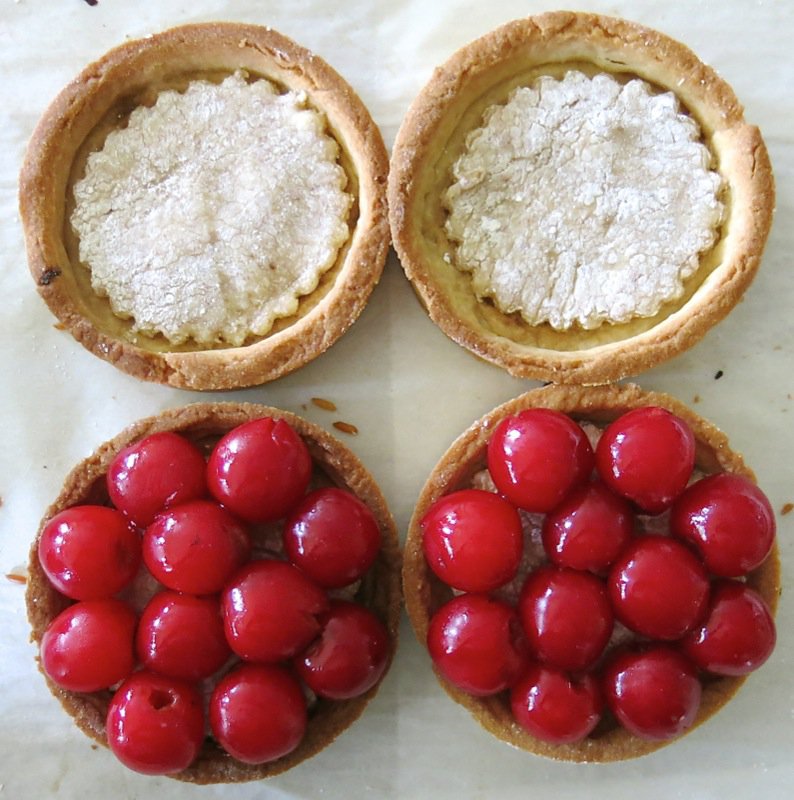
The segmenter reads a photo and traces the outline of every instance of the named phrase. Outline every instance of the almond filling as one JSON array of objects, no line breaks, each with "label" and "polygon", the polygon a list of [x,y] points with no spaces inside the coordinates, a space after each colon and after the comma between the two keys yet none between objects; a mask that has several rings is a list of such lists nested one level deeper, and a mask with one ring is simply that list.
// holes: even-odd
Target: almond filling
[{"label": "almond filling", "polygon": [[455,250],[446,258],[472,277],[473,290],[479,299],[489,299],[505,314],[518,313],[531,325],[547,323],[556,330],[587,329],[655,315],[665,303],[683,296],[685,280],[697,270],[701,255],[715,244],[723,214],[720,176],[711,170],[712,158],[695,120],[682,112],[673,93],[656,93],[648,83],[637,78],[623,83],[604,73],[591,77],[571,70],[561,79],[541,75],[530,86],[515,88],[505,104],[488,107],[481,127],[467,135],[464,151],[452,165],[452,182],[444,196],[447,235]]},{"label": "almond filling", "polygon": [[283,92],[264,78],[250,82],[239,71],[218,84],[194,80],[184,92],[162,91],[153,106],[136,108],[125,127],[110,133],[101,151],[90,154],[84,177],[74,186],[75,208],[70,221],[79,238],[79,258],[90,269],[93,291],[107,297],[116,316],[133,319],[133,331],[146,335],[163,334],[173,345],[185,342],[242,344],[249,336],[267,334],[275,320],[295,313],[300,298],[312,292],[349,237],[347,218],[353,199],[345,190],[347,177],[338,162],[339,146],[326,132],[325,116],[310,107],[304,92]]}]

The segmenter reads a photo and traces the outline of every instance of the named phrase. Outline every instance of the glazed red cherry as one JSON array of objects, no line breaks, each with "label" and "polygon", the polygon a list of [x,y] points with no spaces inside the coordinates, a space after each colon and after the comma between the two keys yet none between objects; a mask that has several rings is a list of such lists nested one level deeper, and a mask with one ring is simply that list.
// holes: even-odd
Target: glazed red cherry
[{"label": "glazed red cherry", "polygon": [[499,692],[510,686],[519,676],[526,657],[526,647],[517,615],[511,607],[485,595],[465,594],[454,598],[441,607],[430,620],[427,642],[431,657],[440,674],[451,683],[472,695],[483,696]]},{"label": "glazed red cherry", "polygon": [[754,483],[738,475],[723,473],[706,477],[691,485],[676,502],[671,513],[670,526],[672,533],[691,543],[698,551],[706,566],[712,573],[724,577],[739,577],[760,566],[769,554],[773,545],[776,529],[774,513],[767,497]]},{"label": "glazed red cherry", "polygon": [[209,490],[218,501],[244,520],[257,523],[271,521],[284,517],[297,503],[306,492],[312,472],[312,459],[304,442],[287,422],[270,418],[262,418],[245,423],[233,429],[218,442],[210,456],[207,467],[207,479]]},{"label": "glazed red cherry", "polygon": [[184,437],[172,432],[160,432],[152,434],[120,451],[109,466],[107,474],[107,486],[111,502],[138,526],[145,527],[151,523],[157,513],[168,507],[202,497],[206,493],[205,460],[200,450]]},{"label": "glazed red cherry", "polygon": [[609,595],[616,617],[630,629],[647,637],[660,640],[674,640],[683,636],[701,620],[706,610],[709,597],[709,582],[707,574],[698,559],[684,546],[672,538],[648,535],[639,538],[629,546],[614,564],[608,578]]},{"label": "glazed red cherry", "polygon": [[168,591],[163,591],[153,596],[142,612],[136,633],[136,651],[138,658],[145,668],[160,674],[195,682],[208,677],[222,667],[232,653],[225,638],[219,603],[216,598],[195,596]]},{"label": "glazed red cherry", "polygon": [[562,413],[549,409],[528,409],[515,416],[502,420],[496,428],[488,444],[487,457],[489,471],[499,492],[516,506],[531,512],[547,512],[556,506],[573,487],[587,479],[594,465],[594,454],[586,435],[579,425]]},{"label": "glazed red cherry", "polygon": [[666,645],[657,645],[641,650],[618,651],[604,667],[602,685],[606,701],[619,723],[631,733],[646,739],[668,739],[682,734],[693,724],[699,708],[702,690],[694,665],[682,654]]},{"label": "glazed red cherry", "polygon": [[334,487],[320,488],[305,496],[290,514],[284,526],[283,541],[288,558],[319,585],[328,588],[341,588],[361,578],[373,564],[380,548],[381,539],[378,524],[369,508],[350,492]]},{"label": "glazed red cherry", "polygon": [[80,600],[107,598],[114,595],[126,586],[136,574],[141,560],[141,544],[139,535],[120,512],[106,507],[91,505],[71,507],[59,513],[47,522],[42,531],[38,546],[39,560],[49,580],[58,591],[70,598]]},{"label": "glazed red cherry", "polygon": [[554,744],[563,744],[576,742],[586,737],[600,721],[603,702],[599,684],[592,675],[586,675],[576,681],[559,669],[535,665],[529,667],[511,690],[510,700],[513,717],[529,733],[539,739]]},{"label": "glazed red cherry", "polygon": [[323,627],[319,637],[301,654],[294,660],[298,675],[316,695],[334,700],[344,700],[361,695],[377,683],[387,667],[390,650],[390,636],[384,625],[371,611],[355,603],[337,600],[331,602],[330,611],[321,618]]},{"label": "glazed red cherry", "polygon": [[324,591],[291,564],[270,559],[255,561],[245,566],[237,572],[222,593],[221,602],[226,637],[233,651],[247,661],[272,662],[291,658],[306,647],[321,631],[321,617],[328,611],[329,601]]},{"label": "glazed red cherry", "polygon": [[225,676],[216,686],[210,699],[209,720],[213,735],[226,752],[243,763],[258,764],[275,760],[293,751],[302,740],[307,726],[307,712],[305,699],[298,681],[282,667],[271,665],[249,665],[239,667]]},{"label": "glazed red cherry", "polygon": [[127,677],[133,670],[133,643],[136,621],[136,615],[127,605],[116,599],[82,601],[69,606],[50,623],[41,640],[41,663],[46,674],[62,688],[77,692],[91,692],[110,687]]},{"label": "glazed red cherry", "polygon": [[518,603],[518,611],[531,650],[542,663],[564,670],[573,671],[587,670],[602,655],[613,630],[613,616],[603,582],[589,573],[546,566],[530,574],[522,588]]},{"label": "glazed red cherry", "polygon": [[722,580],[716,582],[713,588],[708,614],[703,623],[688,634],[680,644],[682,650],[697,666],[714,674],[726,676],[738,676],[745,675],[761,666],[771,656],[776,640],[775,626],[770,610],[762,597],[745,583]]},{"label": "glazed red cherry", "polygon": [[514,506],[496,494],[475,489],[466,489],[444,496],[432,505],[421,521],[424,555],[429,566],[442,581],[459,590],[471,592],[488,592],[511,580],[516,575],[523,551],[523,535],[520,517]]},{"label": "glazed red cherry", "polygon": [[686,487],[694,466],[695,450],[694,435],[686,422],[663,408],[645,407],[632,410],[611,423],[603,433],[596,446],[596,467],[605,484],[615,493],[633,502],[641,509],[651,514],[657,514],[668,508]]},{"label": "glazed red cherry", "polygon": [[550,560],[558,566],[601,573],[605,572],[630,540],[633,530],[633,513],[628,503],[607,489],[603,483],[595,481],[575,488],[561,504],[547,514],[543,522],[542,537],[544,548]]},{"label": "glazed red cherry", "polygon": [[178,506],[159,514],[143,535],[143,560],[154,578],[167,587],[179,591],[199,595],[219,592],[236,569],[246,561],[250,552],[250,540],[245,526],[228,511],[211,501],[199,500]]},{"label": "glazed red cherry", "polygon": [[107,739],[112,752],[128,768],[147,775],[172,774],[186,769],[196,758],[204,741],[205,727],[201,696],[186,682],[145,671],[134,673],[119,687],[110,703],[107,716]]}]

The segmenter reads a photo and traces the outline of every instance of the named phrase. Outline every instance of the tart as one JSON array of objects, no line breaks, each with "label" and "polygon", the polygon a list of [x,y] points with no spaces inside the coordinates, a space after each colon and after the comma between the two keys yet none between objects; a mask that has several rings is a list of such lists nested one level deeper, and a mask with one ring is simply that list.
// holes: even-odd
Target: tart
[{"label": "tart", "polygon": [[20,203],[31,274],[48,306],[74,337],[90,351],[138,378],[190,389],[226,389],[260,384],[288,373],[324,352],[357,319],[380,276],[389,242],[385,195],[387,157],[380,133],[352,88],[325,61],[269,28],[233,23],[207,23],[180,27],[121,45],[87,67],[63,90],[44,114],[30,141],[20,178]]},{"label": "tart", "polygon": [[[442,499],[464,490],[484,488],[483,476],[487,476],[487,445],[499,423],[528,409],[554,409],[579,423],[591,439],[626,412],[651,406],[668,411],[687,424],[694,435],[694,477],[727,472],[754,482],[753,474],[739,454],[731,450],[724,434],[669,395],[644,391],[635,385],[588,387],[549,386],[529,392],[494,409],[467,429],[450,447],[432,471],[420,495],[410,525],[404,550],[403,587],[408,614],[419,642],[432,644],[428,637],[434,615],[455,597],[483,598],[483,594],[463,594],[438,578],[438,568],[431,568],[425,554],[423,522],[438,530],[430,510]],[[642,756],[678,738],[644,738],[628,731],[607,710],[587,735],[574,741],[554,744],[530,734],[511,714],[510,690],[482,692],[481,696],[463,690],[442,675],[442,666],[433,665],[442,688],[457,702],[465,707],[486,730],[513,746],[554,759],[579,762],[610,762]],[[700,704],[685,733],[707,720],[733,697],[747,676],[719,677],[704,675]],[[489,594],[493,600],[511,604],[522,602],[521,585],[548,571],[548,557],[534,552],[531,544],[525,543],[523,562],[515,579]],[[744,577],[746,585],[758,593],[774,615],[780,590],[779,555],[775,544],[766,559]],[[592,674],[598,675],[613,654],[632,641],[630,632],[617,626]],[[638,517],[646,534],[632,541],[671,542],[662,534],[667,516]],[[593,581],[593,575],[568,569]],[[525,537],[535,535],[525,527]]]},{"label": "tart", "polygon": [[[399,570],[400,552],[394,523],[381,493],[370,474],[346,447],[320,428],[288,412],[254,404],[216,403],[193,405],[166,411],[135,423],[103,445],[70,472],[56,501],[48,508],[31,551],[26,601],[33,641],[40,644],[48,626],[72,601],[56,590],[44,570],[37,546],[48,521],[63,510],[86,504],[110,506],[106,476],[117,453],[153,434],[169,431],[180,434],[208,454],[225,433],[245,423],[265,417],[287,423],[307,447],[313,463],[309,488],[338,487],[355,496],[367,507],[376,521],[380,539],[380,549],[363,577],[341,591],[347,600],[365,607],[381,621],[389,635],[386,670],[396,647],[401,601]],[[308,727],[298,746],[286,755],[263,763],[244,763],[228,755],[211,736],[207,735],[195,760],[187,768],[169,777],[200,784],[256,780],[280,773],[322,750],[361,715],[380,685],[382,674],[376,683],[353,699],[329,700],[309,695]],[[110,689],[85,693],[64,690],[45,673],[41,657],[38,663],[52,692],[84,733],[107,747],[106,718],[113,693]],[[249,565],[280,562],[282,557],[273,554],[273,536],[280,537],[281,521],[251,528],[255,559]],[[152,579],[142,567],[141,572],[121,597],[135,608],[142,605],[153,592]],[[228,663],[213,679],[228,675]]]},{"label": "tart", "polygon": [[392,154],[388,193],[393,242],[409,280],[433,321],[454,341],[515,375],[559,383],[600,384],[638,373],[692,346],[737,303],[757,271],[771,222],[774,200],[773,178],[765,145],[757,128],[744,122],[743,109],[730,87],[685,46],[657,32],[620,19],[583,13],[555,12],[510,22],[459,50],[437,70],[413,103],[399,131]]}]

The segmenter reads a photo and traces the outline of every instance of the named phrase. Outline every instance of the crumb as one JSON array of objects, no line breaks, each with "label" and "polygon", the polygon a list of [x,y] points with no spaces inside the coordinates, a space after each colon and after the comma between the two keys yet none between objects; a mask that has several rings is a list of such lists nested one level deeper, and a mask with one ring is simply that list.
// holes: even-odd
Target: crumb
[{"label": "crumb", "polygon": [[701,399],[700,395],[695,394],[693,398],[693,403],[698,403],[702,400]]},{"label": "crumb", "polygon": [[92,743],[90,746],[92,750],[98,750],[99,747],[100,746],[95,743]]},{"label": "crumb", "polygon": [[303,403],[301,405],[301,409],[305,411],[309,409],[308,408],[307,404]]},{"label": "crumb", "polygon": [[52,325],[57,330],[62,331],[66,330],[66,326],[61,322],[58,322]]},{"label": "crumb", "polygon": [[794,508],[794,503],[789,502],[784,504],[781,508],[780,513],[781,516],[784,516],[790,513]]},{"label": "crumb", "polygon": [[90,6],[95,6],[98,4],[98,0],[83,0]]},{"label": "crumb", "polygon": [[337,407],[332,401],[322,398],[318,397],[314,397],[310,399],[314,405],[324,410],[329,411],[336,411]]},{"label": "crumb", "polygon": [[14,572],[10,572],[5,575],[6,579],[12,582],[20,584],[27,584],[27,575]]},{"label": "crumb", "polygon": [[719,380],[724,374],[723,370],[720,369],[715,373],[714,378],[715,380]]},{"label": "crumb", "polygon": [[349,423],[341,421],[336,421],[333,423],[333,427],[340,431],[347,433],[351,435],[357,435],[359,431],[357,427]]}]

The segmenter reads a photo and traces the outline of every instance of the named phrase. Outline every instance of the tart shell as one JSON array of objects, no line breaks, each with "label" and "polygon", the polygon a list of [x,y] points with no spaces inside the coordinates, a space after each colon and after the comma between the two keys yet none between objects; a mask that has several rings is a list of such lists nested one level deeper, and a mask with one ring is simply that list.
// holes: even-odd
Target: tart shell
[{"label": "tart shell", "polygon": [[[208,451],[223,434],[244,422],[263,417],[286,420],[304,440],[314,461],[315,473],[322,480],[352,492],[370,508],[381,531],[381,549],[373,566],[364,577],[354,599],[374,612],[386,626],[391,638],[390,662],[396,650],[401,603],[400,578],[400,549],[395,526],[382,494],[371,476],[353,453],[322,429],[291,413],[260,405],[239,403],[201,403],[163,412],[134,424],[100,447],[69,474],[59,496],[46,512],[30,552],[26,601],[28,617],[32,627],[31,640],[38,644],[51,620],[71,603],[50,584],[40,564],[37,547],[42,528],[51,517],[68,507],[83,503],[108,504],[105,476],[110,463],[120,450],[143,437],[162,431],[173,431],[185,436]],[[347,701],[327,701],[319,699],[309,713],[309,724],[304,738],[295,750],[278,760],[258,765],[246,764],[233,759],[208,737],[196,761],[187,769],[169,777],[200,784],[250,781],[270,777],[293,767],[326,747],[359,717],[378,689],[379,682],[364,694]],[[108,691],[86,694],[67,691],[57,686],[42,672],[51,691],[83,732],[106,747],[105,720],[112,692]]]},{"label": "tart shell", "polygon": [[[774,183],[768,154],[759,130],[744,121],[743,109],[730,86],[683,45],[658,32],[619,19],[585,13],[553,12],[510,22],[459,50],[437,70],[413,103],[397,135],[391,159],[389,198],[392,237],[404,270],[431,318],[451,339],[516,376],[560,383],[600,384],[635,375],[690,348],[733,308],[756,274],[770,227],[774,204]],[[547,325],[530,325],[517,314],[504,314],[490,302],[476,299],[468,276],[450,264],[453,247],[445,235],[442,196],[450,181],[450,166],[462,148],[466,133],[480,126],[483,111],[491,104],[504,102],[510,90],[543,74],[559,75],[569,68],[641,78],[661,90],[672,91],[685,109],[699,124],[725,186],[721,198],[727,209],[716,246],[702,256],[698,271],[686,281],[684,297],[666,304],[655,316],[588,331],[578,327],[556,332]]]},{"label": "tart shell", "polygon": [[[382,272],[389,243],[385,190],[389,160],[379,131],[356,92],[325,61],[270,28],[236,23],[206,23],[179,27],[119,46],[86,68],[61,92],[44,114],[30,140],[20,178],[20,211],[24,226],[29,267],[41,296],[65,328],[91,352],[138,378],[190,389],[227,389],[256,385],[281,377],[315,358],[335,342],[359,316]],[[194,343],[176,347],[160,336],[132,335],[130,322],[113,315],[109,302],[92,291],[88,269],[80,263],[69,222],[72,185],[80,178],[88,153],[101,148],[106,134],[140,104],[151,104],[161,89],[182,89],[194,78],[217,80],[238,70],[270,80],[283,89],[306,92],[309,104],[326,115],[329,134],[339,143],[340,158],[354,202],[348,220],[350,235],[334,266],[321,279],[317,289],[301,299],[296,314],[277,321],[268,335],[253,338],[240,347],[199,348]]]},{"label": "tart shell", "polygon": [[[486,447],[493,430],[501,420],[529,408],[553,408],[577,419],[606,424],[632,409],[650,405],[663,407],[685,420],[693,431],[696,441],[696,467],[707,473],[726,472],[738,474],[755,481],[755,477],[740,455],[730,449],[726,435],[669,395],[644,391],[635,385],[584,387],[550,386],[531,391],[498,407],[477,421],[454,442],[434,468],[421,493],[411,520],[404,551],[403,588],[408,614],[418,640],[425,645],[430,620],[435,611],[453,596],[452,589],[439,580],[428,567],[423,554],[420,521],[433,503],[443,495],[469,486],[472,476],[486,467]],[[534,738],[514,721],[504,693],[487,697],[474,697],[452,685],[436,671],[437,680],[453,700],[465,707],[486,730],[513,746],[553,759],[578,762],[611,762],[639,757],[665,746],[674,740],[657,741],[638,738],[613,722],[602,722],[592,735],[575,744],[553,745]],[[710,718],[734,696],[747,678],[746,677],[712,679],[704,684],[701,704],[695,721],[687,733]],[[774,615],[781,589],[779,555],[777,543],[765,563],[747,577],[747,583],[762,595]]]}]

